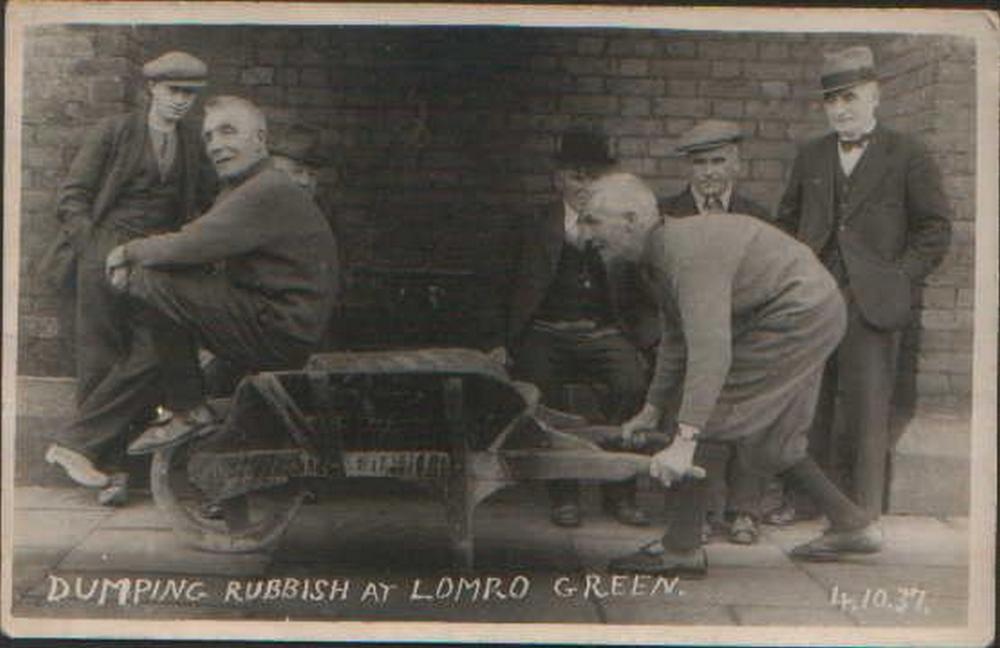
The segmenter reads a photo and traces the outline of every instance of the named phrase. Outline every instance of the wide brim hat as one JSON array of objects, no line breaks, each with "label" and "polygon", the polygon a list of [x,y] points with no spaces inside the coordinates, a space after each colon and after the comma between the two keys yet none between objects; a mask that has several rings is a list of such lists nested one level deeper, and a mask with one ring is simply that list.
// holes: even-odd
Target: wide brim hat
[{"label": "wide brim hat", "polygon": [[824,53],[824,60],[820,76],[821,94],[825,95],[865,83],[880,80],[876,71],[872,50],[866,46],[855,46],[840,51]]},{"label": "wide brim hat", "polygon": [[730,121],[711,119],[698,122],[690,129],[681,135],[672,152],[672,156],[679,157],[698,152],[714,149],[727,144],[737,143],[744,138],[744,134],[739,124]]},{"label": "wide brim hat", "polygon": [[615,160],[610,154],[608,138],[605,134],[597,130],[583,129],[569,129],[561,135],[558,149],[554,157],[557,164],[564,167],[602,167],[614,164]]},{"label": "wide brim hat", "polygon": [[196,57],[185,52],[177,51],[171,51],[145,64],[142,69],[143,75],[147,80],[156,82],[165,81],[172,85],[195,88],[201,88],[207,85],[207,65]]},{"label": "wide brim hat", "polygon": [[319,129],[304,124],[274,125],[270,130],[268,136],[268,150],[271,155],[286,157],[311,166],[325,166],[328,162],[328,158],[323,148]]}]

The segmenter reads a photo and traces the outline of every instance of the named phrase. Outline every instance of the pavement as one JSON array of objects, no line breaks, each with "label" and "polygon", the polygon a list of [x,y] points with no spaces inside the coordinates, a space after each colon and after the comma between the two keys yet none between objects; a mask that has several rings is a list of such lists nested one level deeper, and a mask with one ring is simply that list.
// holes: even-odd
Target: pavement
[{"label": "pavement", "polygon": [[784,529],[765,527],[758,545],[738,546],[719,540],[708,544],[709,574],[704,580],[614,578],[606,572],[607,561],[659,536],[663,527],[662,496],[647,486],[642,493],[644,506],[654,515],[654,525],[643,530],[621,526],[600,513],[595,489],[586,489],[584,526],[570,531],[550,525],[544,491],[538,484],[522,484],[499,493],[479,506],[475,515],[476,570],[466,573],[452,567],[443,506],[430,495],[394,481],[357,481],[328,483],[315,505],[304,506],[281,540],[268,551],[238,555],[206,553],[183,546],[147,493],[135,493],[127,506],[115,509],[98,506],[90,490],[22,484],[14,492],[13,608],[15,616],[159,619],[393,620],[618,624],[669,624],[699,626],[960,627],[966,625],[969,531],[967,518],[896,515],[883,517],[886,541],[883,553],[826,565],[793,562],[788,555],[790,548],[822,531],[821,521],[806,522]]}]

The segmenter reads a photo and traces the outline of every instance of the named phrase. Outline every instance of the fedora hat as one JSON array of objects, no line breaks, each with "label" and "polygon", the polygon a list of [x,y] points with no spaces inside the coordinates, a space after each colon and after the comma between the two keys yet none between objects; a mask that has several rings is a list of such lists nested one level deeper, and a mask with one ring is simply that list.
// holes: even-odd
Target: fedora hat
[{"label": "fedora hat", "polygon": [[268,149],[271,156],[282,156],[313,166],[323,166],[328,162],[322,148],[319,129],[303,124],[292,124],[275,126],[269,133]]},{"label": "fedora hat", "polygon": [[713,119],[699,121],[690,129],[683,133],[674,149],[673,154],[679,156],[713,149],[723,145],[737,142],[743,139],[744,135],[739,125],[735,122]]},{"label": "fedora hat", "polygon": [[185,52],[177,51],[171,51],[145,64],[142,69],[144,78],[150,81],[167,81],[174,85],[198,88],[204,87],[207,83],[207,67],[205,63],[196,57]]},{"label": "fedora hat", "polygon": [[559,147],[554,159],[559,165],[570,167],[601,167],[610,165],[615,163],[615,159],[610,155],[608,139],[604,133],[598,131],[578,128],[565,131],[560,138]]},{"label": "fedora hat", "polygon": [[824,61],[821,71],[820,82],[823,95],[878,79],[875,69],[873,52],[868,46],[855,46],[840,51],[824,53]]}]

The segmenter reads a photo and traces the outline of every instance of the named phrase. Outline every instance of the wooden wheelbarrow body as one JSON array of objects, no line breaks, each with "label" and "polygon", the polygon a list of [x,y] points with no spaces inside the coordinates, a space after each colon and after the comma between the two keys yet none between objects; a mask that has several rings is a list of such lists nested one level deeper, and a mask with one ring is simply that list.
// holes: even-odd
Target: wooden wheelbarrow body
[{"label": "wooden wheelbarrow body", "polygon": [[[601,436],[615,433],[615,428],[587,426],[584,420],[540,407],[535,386],[511,381],[502,367],[480,352],[464,349],[430,349],[409,351],[322,354],[312,357],[304,370],[258,374],[244,380],[229,401],[214,403],[224,421],[207,435],[194,441],[182,456],[176,447],[156,453],[153,469],[153,495],[175,522],[174,527],[187,542],[205,549],[230,552],[256,550],[276,540],[291,521],[301,501],[296,490],[287,491],[271,513],[253,521],[247,510],[246,499],[253,494],[286,487],[305,478],[384,477],[431,482],[443,493],[456,563],[469,567],[473,560],[472,514],[476,506],[496,490],[527,480],[578,479],[620,481],[648,472],[649,458],[639,454],[603,451],[596,442]],[[181,506],[172,482],[180,469],[204,501],[224,505],[223,523],[203,519],[189,506]]]}]

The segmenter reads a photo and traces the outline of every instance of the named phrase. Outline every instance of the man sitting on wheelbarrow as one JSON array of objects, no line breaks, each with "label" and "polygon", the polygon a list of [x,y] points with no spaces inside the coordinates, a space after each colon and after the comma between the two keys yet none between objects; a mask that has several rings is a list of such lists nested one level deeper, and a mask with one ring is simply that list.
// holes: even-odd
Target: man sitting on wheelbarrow
[{"label": "man sitting on wheelbarrow", "polygon": [[700,440],[736,443],[749,468],[765,475],[781,474],[796,481],[816,500],[831,525],[821,536],[792,550],[793,558],[836,561],[842,554],[879,552],[883,540],[879,526],[831,483],[806,452],[807,432],[812,419],[824,364],[845,332],[845,307],[836,283],[809,249],[767,223],[751,217],[732,214],[710,214],[660,221],[654,195],[638,177],[620,173],[597,180],[592,187],[593,197],[581,219],[586,234],[608,258],[641,261],[661,310],[663,329],[654,376],[642,410],[622,426],[623,441],[633,444],[644,430],[659,428],[667,420],[676,428],[671,444],[653,456],[649,472],[673,490],[677,506],[672,507],[665,537],[609,564],[612,571],[702,576],[708,567],[700,535],[706,499],[702,471],[694,465]]},{"label": "man sitting on wheelbarrow", "polygon": [[[299,369],[318,345],[326,329],[335,298],[338,268],[334,236],[324,216],[310,196],[294,184],[287,174],[272,167],[267,151],[265,117],[253,103],[238,97],[222,96],[206,101],[203,134],[207,152],[224,187],[209,212],[176,232],[134,240],[111,251],[106,262],[110,284],[165,314],[176,325],[188,332],[238,376],[266,370]],[[128,448],[132,454],[147,452],[176,443],[214,421],[212,413],[205,402],[189,411],[176,413],[167,424],[150,427]]]}]

